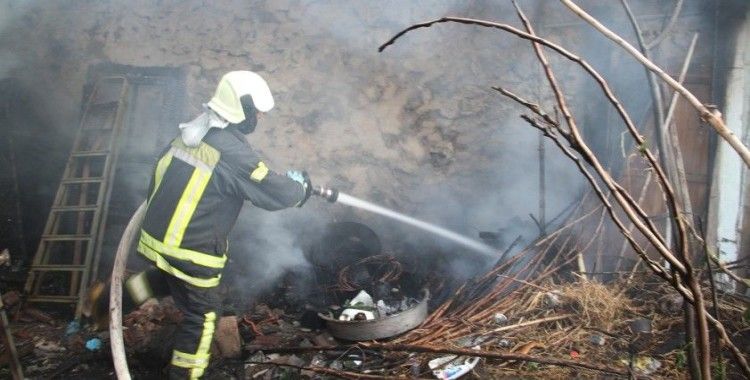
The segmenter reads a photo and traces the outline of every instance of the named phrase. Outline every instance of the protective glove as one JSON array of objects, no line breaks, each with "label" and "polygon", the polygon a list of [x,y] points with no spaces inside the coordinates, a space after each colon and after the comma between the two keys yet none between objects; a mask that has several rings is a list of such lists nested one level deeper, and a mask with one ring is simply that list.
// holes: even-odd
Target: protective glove
[{"label": "protective glove", "polygon": [[311,197],[313,187],[309,176],[306,171],[289,170],[286,174],[289,178],[301,184],[304,191],[304,195],[303,199],[298,202],[295,206],[300,207]]}]

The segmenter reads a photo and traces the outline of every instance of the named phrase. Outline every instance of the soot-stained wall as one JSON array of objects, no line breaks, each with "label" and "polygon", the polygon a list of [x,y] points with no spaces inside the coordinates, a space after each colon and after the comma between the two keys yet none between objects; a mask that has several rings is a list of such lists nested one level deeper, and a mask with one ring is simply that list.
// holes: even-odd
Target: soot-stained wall
[{"label": "soot-stained wall", "polygon": [[[503,231],[506,245],[520,233],[529,242],[537,233],[528,215],[538,212],[538,134],[517,117],[522,110],[489,88],[502,85],[536,101],[551,100],[529,43],[505,33],[463,25],[441,25],[411,33],[381,54],[376,48],[396,32],[413,23],[447,15],[488,19],[521,27],[509,2],[433,1],[429,2],[269,1],[0,1],[0,77],[17,77],[36,97],[39,115],[72,137],[89,66],[106,63],[146,67],[177,67],[185,73],[188,109],[184,121],[199,113],[223,72],[243,68],[260,72],[270,84],[277,104],[249,139],[274,169],[306,168],[314,182],[334,186],[346,192],[474,236],[481,230]],[[407,240],[443,247],[444,242],[373,216],[315,200],[305,208],[269,214],[251,208],[243,212],[232,248],[265,253],[258,276],[274,276],[278,268],[305,264],[294,241],[302,229],[316,228],[332,220],[359,218],[376,227],[388,248]],[[538,32],[586,57],[612,80],[627,106],[641,114],[649,101],[643,70],[555,1],[521,1]],[[606,106],[593,83],[568,61],[551,59],[585,129],[596,137],[598,149],[613,149],[611,142],[619,133],[602,133],[608,129]],[[547,142],[547,215],[551,217],[580,196],[583,186],[573,166]],[[687,0],[675,33],[663,44],[669,52],[680,51],[689,39],[688,32],[710,27],[712,3]],[[668,17],[673,1],[631,1],[636,14],[641,15],[648,36],[656,36]],[[591,0],[579,2],[627,37],[633,33],[620,6]]]}]

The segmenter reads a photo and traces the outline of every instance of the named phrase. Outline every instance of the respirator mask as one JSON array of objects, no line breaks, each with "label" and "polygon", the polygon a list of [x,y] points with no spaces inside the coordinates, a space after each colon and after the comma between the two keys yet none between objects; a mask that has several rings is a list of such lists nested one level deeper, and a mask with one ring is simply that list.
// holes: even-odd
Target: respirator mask
[{"label": "respirator mask", "polygon": [[253,102],[252,96],[248,94],[240,97],[240,102],[242,106],[243,112],[245,116],[245,119],[238,123],[234,124],[229,124],[236,126],[239,131],[244,134],[248,134],[252,133],[255,129],[257,125],[257,110]]}]

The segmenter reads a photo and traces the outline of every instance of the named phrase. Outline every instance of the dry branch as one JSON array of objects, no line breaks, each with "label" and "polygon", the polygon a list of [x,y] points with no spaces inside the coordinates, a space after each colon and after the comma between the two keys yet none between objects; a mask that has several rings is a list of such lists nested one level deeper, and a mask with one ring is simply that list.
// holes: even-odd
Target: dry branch
[{"label": "dry branch", "polygon": [[748,167],[750,164],[750,151],[734,133],[726,126],[720,113],[712,111],[702,103],[689,91],[652,62],[626,41],[603,25],[570,0],[560,0],[564,5],[607,37],[622,47],[629,53],[650,70],[660,77],[661,79],[687,99],[690,104],[699,112],[701,118],[713,127],[716,131],[740,156]]},{"label": "dry branch", "polygon": [[[628,131],[634,139],[654,171],[668,199],[668,204],[673,207],[677,207],[674,201],[674,192],[666,176],[653,155],[646,147],[646,141],[640,134],[629,116],[603,77],[586,61],[562,47],[547,40],[505,24],[474,19],[454,17],[445,17],[438,19],[413,25],[398,33],[380,47],[379,51],[383,50],[409,31],[421,28],[425,28],[440,23],[453,22],[470,25],[475,25],[502,30],[513,34],[521,38],[546,46],[579,65],[596,81],[627,126]],[[626,192],[614,191],[615,196],[622,197],[626,202],[627,206],[641,218],[633,220],[636,226],[649,240],[658,242],[654,246],[669,263],[681,273],[685,275],[685,268],[683,264],[665,245],[665,241],[648,216],[635,201]],[[679,210],[671,210],[672,215],[680,215]],[[618,187],[611,178],[609,184],[616,188]],[[600,163],[598,167],[604,170]],[[683,223],[678,218],[677,223]]]},{"label": "dry branch", "polygon": [[659,35],[652,41],[646,44],[645,47],[647,50],[651,50],[663,41],[669,34],[673,26],[674,26],[682,8],[683,0],[678,0],[671,15],[669,20],[664,27]]},{"label": "dry branch", "polygon": [[322,346],[300,347],[278,347],[274,348],[260,347],[246,347],[246,350],[253,351],[262,350],[266,353],[292,353],[326,351],[344,351],[356,347],[369,350],[392,352],[445,354],[478,357],[493,359],[523,361],[560,366],[588,369],[613,374],[625,376],[629,373],[625,370],[612,368],[584,362],[569,360],[514,353],[493,352],[489,351],[449,347],[407,344],[360,343],[359,343],[353,346]]},{"label": "dry branch", "polygon": [[[724,340],[746,376],[750,377],[750,369],[742,353],[730,340],[723,325],[707,312],[703,303],[702,290],[694,274],[688,251],[687,236],[687,229],[693,227],[683,219],[670,182],[627,113],[602,76],[585,61],[556,44],[505,24],[473,19],[450,17],[438,19],[413,25],[398,33],[380,47],[380,51],[392,44],[400,37],[412,30],[429,27],[437,23],[453,22],[499,29],[534,42],[535,50],[541,52],[537,44],[546,46],[581,66],[597,82],[607,98],[626,124],[627,129],[655,174],[664,193],[679,234],[678,245],[679,259],[665,244],[664,239],[640,206],[623,187],[618,184],[601,165],[598,160],[583,142],[571,116],[565,118],[570,130],[563,130],[557,122],[550,123],[551,118],[543,116],[538,107],[529,107],[540,119],[522,115],[523,119],[552,139],[565,155],[573,161],[592,186],[602,203],[610,208],[609,212],[625,237],[654,272],[672,286],[685,300],[694,305],[699,323],[701,351],[704,356],[710,353],[707,344],[707,319]],[[656,263],[651,260],[632,238],[629,231],[620,223],[598,183],[584,165],[583,161],[592,166],[599,178],[603,182],[633,223],[670,265],[673,274],[668,273]],[[561,94],[556,92],[556,97],[564,114],[566,113],[564,100],[560,102]],[[560,249],[564,257],[568,257],[572,250]],[[710,113],[702,117],[710,121],[716,116]],[[528,273],[536,273],[539,260]],[[554,78],[550,78],[551,70],[546,69],[550,82],[554,83]],[[453,327],[439,329],[441,334]],[[474,305],[471,309],[477,310],[480,305]],[[570,262],[574,258],[567,258],[565,262]],[[683,285],[683,281],[688,285],[689,289]],[[543,64],[547,61],[540,58]],[[500,91],[507,95],[508,91]],[[445,340],[452,339],[448,335]],[[487,298],[493,298],[491,293]],[[526,102],[527,107],[532,103]],[[573,150],[582,156],[576,155]]]}]

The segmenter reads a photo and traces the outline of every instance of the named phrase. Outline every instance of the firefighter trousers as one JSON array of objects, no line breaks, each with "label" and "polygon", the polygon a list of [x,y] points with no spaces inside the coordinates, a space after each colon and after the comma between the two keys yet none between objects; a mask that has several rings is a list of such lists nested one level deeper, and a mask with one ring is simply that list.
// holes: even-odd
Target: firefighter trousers
[{"label": "firefighter trousers", "polygon": [[133,305],[137,305],[152,297],[160,298],[169,295],[173,297],[176,307],[183,313],[183,318],[175,334],[174,344],[170,366],[170,379],[197,379],[202,376],[209,362],[211,345],[221,302],[218,287],[204,288],[195,286],[176,278],[157,268],[152,268],[133,276],[126,281],[127,296],[125,302]]}]

